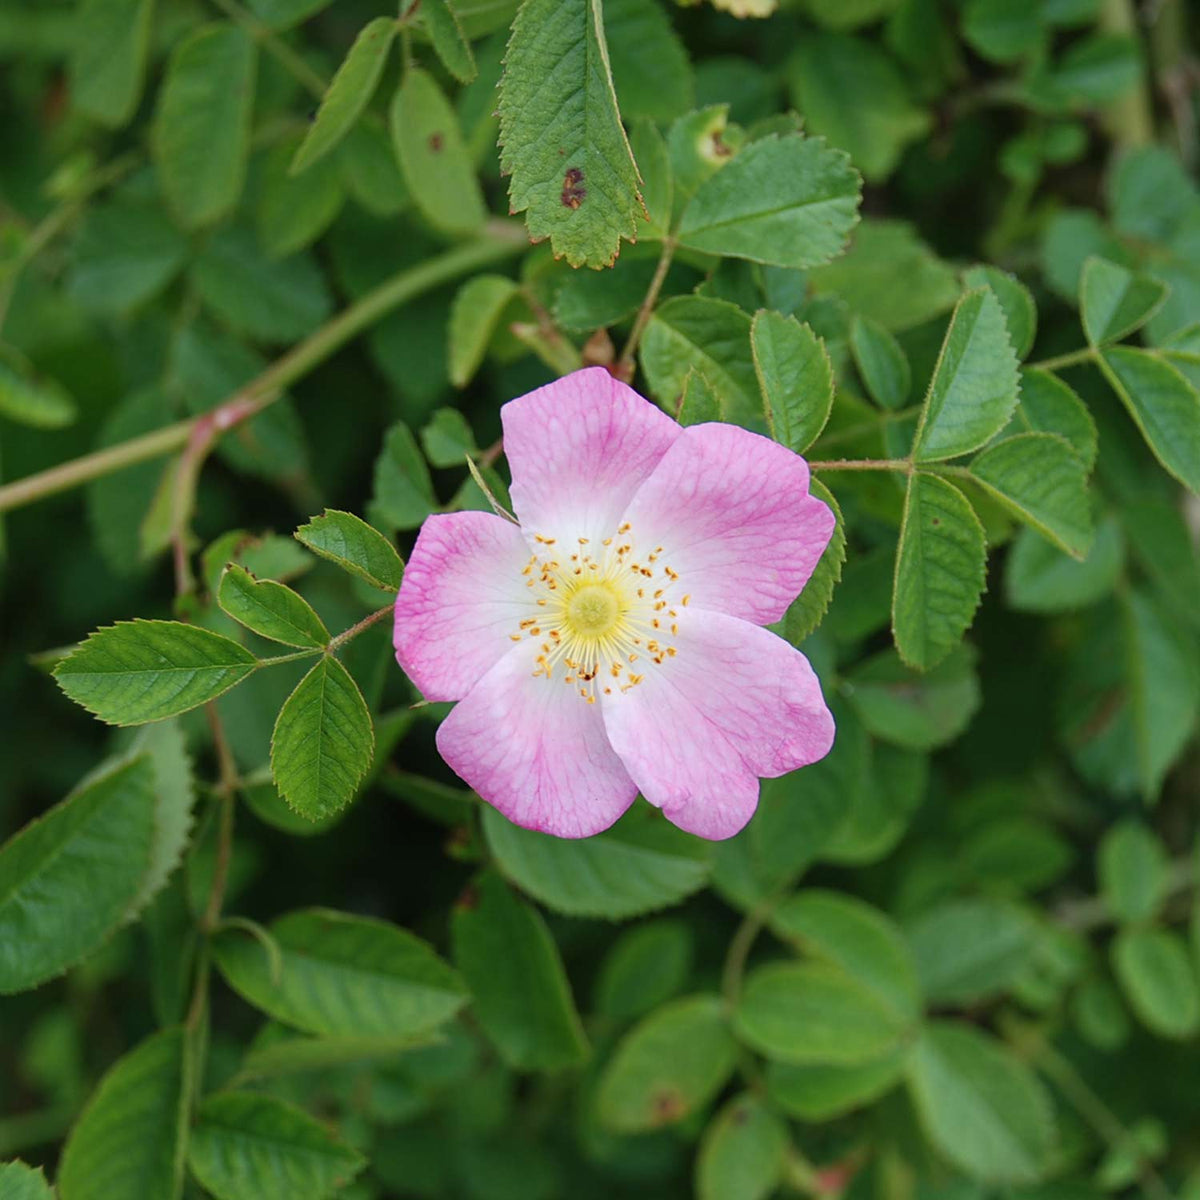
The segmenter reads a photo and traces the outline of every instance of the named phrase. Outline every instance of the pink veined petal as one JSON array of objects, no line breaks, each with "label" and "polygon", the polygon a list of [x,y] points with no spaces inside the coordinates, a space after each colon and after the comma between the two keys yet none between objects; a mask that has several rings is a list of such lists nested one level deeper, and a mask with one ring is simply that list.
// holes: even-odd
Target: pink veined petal
[{"label": "pink veined petal", "polygon": [[510,635],[518,633],[520,620],[539,612],[521,573],[530,558],[529,547],[517,526],[490,513],[469,511],[431,516],[424,523],[406,567],[395,607],[394,645],[398,662],[427,700],[461,700],[488,669],[514,647]]},{"label": "pink veined petal", "polygon": [[513,479],[511,494],[514,510],[527,534],[566,540],[581,537],[598,540],[613,534],[622,514],[633,495],[681,433],[679,424],[601,367],[582,369],[504,405],[501,411],[505,449]]},{"label": "pink veined petal", "polygon": [[599,705],[587,703],[559,672],[553,679],[532,676],[538,644],[528,641],[516,647],[492,667],[444,721],[437,732],[437,748],[451,768],[482,797],[517,825],[566,838],[586,837],[608,828],[626,811],[638,791],[608,741]]},{"label": "pink veined petal", "polygon": [[735,835],[749,820],[757,806],[760,777],[775,777],[822,759],[833,744],[834,724],[815,674],[804,655],[765,629],[723,614],[690,608],[680,613],[679,633],[670,640],[678,653],[661,664],[645,666],[642,682],[622,693],[615,689],[601,699],[608,738],[647,800],[660,807],[675,825],[711,840]]},{"label": "pink veined petal", "polygon": [[830,539],[835,523],[831,508],[808,493],[809,473],[804,459],[774,441],[732,425],[716,423],[687,427],[633,498],[622,519],[630,522],[638,553],[662,546],[661,560],[679,574],[679,582],[669,595],[674,602],[689,593],[690,603],[764,625],[780,619],[807,582]]}]

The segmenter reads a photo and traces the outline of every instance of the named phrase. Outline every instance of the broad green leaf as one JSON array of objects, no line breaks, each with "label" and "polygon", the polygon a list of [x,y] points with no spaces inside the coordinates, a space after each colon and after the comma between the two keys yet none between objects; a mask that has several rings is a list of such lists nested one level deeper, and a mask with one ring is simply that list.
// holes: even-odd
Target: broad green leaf
[{"label": "broad green leaf", "polygon": [[[642,304],[659,265],[660,247],[649,243],[643,247],[627,247],[612,268],[602,271],[572,271],[563,281],[554,300],[554,315],[562,329],[574,333],[589,333],[601,327],[609,328],[631,318]],[[666,294],[680,290],[679,283],[689,269],[678,264],[670,268],[663,286]]]},{"label": "broad green leaf", "polygon": [[1002,310],[994,292],[989,288],[967,292],[959,302],[948,329],[924,405],[913,446],[914,457],[921,463],[954,457],[979,448],[1006,425],[1016,405],[1019,388],[1016,357],[1012,349]]},{"label": "broad green leaf", "polygon": [[879,405],[890,410],[900,409],[907,399],[911,385],[911,372],[909,362],[902,349],[888,330],[874,320],[856,316],[851,325],[850,345],[856,368],[869,394]]},{"label": "broad green leaf", "polygon": [[79,7],[74,20],[73,52],[70,62],[70,94],[73,105],[88,116],[109,127],[120,127],[128,122],[136,110],[142,91],[155,0],[86,0]]},{"label": "broad green leaf", "polygon": [[1167,857],[1160,842],[1146,826],[1135,819],[1127,818],[1110,829],[1100,844],[1097,860],[1097,869],[1101,893],[1109,910],[1116,919],[1123,922],[1140,922],[1153,918],[1165,897],[1169,882]]},{"label": "broad green leaf", "polygon": [[882,48],[864,39],[836,33],[817,33],[799,38],[797,49],[788,66],[787,77],[793,101],[805,117],[806,127],[845,152],[869,182],[881,181],[893,171],[905,146],[929,130],[930,114],[914,104],[899,66]]},{"label": "broad green leaf", "polygon": [[581,1064],[588,1056],[588,1044],[575,1007],[559,950],[540,913],[517,897],[505,880],[491,870],[476,878],[455,908],[452,928],[454,959],[472,993],[475,1017],[504,1060],[515,1069],[525,1071],[557,1070]]},{"label": "broad green leaf", "polygon": [[897,558],[892,613],[893,632],[897,649],[906,662],[923,671],[935,666],[958,644],[972,621],[985,584],[986,547],[983,526],[962,493],[946,480],[917,471],[910,475]]},{"label": "broad green leaf", "polygon": [[1082,462],[1065,439],[1053,434],[1027,433],[1005,439],[983,450],[970,464],[971,477],[1006,508],[1077,559],[1082,560],[1090,548],[1093,532],[1086,472]]},{"label": "broad green leaf", "polygon": [[1118,511],[1132,557],[1149,578],[1157,595],[1168,605],[1172,613],[1183,623],[1195,626],[1200,623],[1200,612],[1194,604],[1195,595],[1200,594],[1200,548],[1195,546],[1189,525],[1177,497],[1148,496],[1124,497]]},{"label": "broad green leaf", "polygon": [[1170,930],[1128,928],[1118,933],[1111,950],[1113,967],[1124,994],[1136,1014],[1147,1028],[1162,1037],[1178,1040],[1192,1039],[1200,1029],[1200,987],[1197,983],[1196,969],[1182,936]]},{"label": "broad green leaf", "polygon": [[118,725],[137,725],[182,713],[224,693],[249,675],[257,666],[257,658],[237,642],[199,627],[161,620],[133,620],[106,627],[94,632],[55,667],[55,678],[66,695],[106,723]]},{"label": "broad green leaf", "polygon": [[403,563],[391,542],[355,515],[335,509],[326,509],[324,513],[298,528],[295,533],[296,539],[315,553],[380,589],[393,592],[399,589],[403,573]]},{"label": "broad green leaf", "polygon": [[1005,902],[980,899],[947,900],[916,917],[906,928],[922,990],[931,1004],[968,1004],[990,999],[1007,990],[1024,967],[1032,950],[1035,931],[1030,919],[1019,908]]},{"label": "broad green leaf", "polygon": [[371,1036],[367,1035],[313,1036],[291,1033],[282,1026],[268,1023],[242,1059],[236,1077],[239,1084],[254,1081],[314,1073],[343,1067],[394,1059],[398,1056],[438,1042],[445,1035],[428,1033],[411,1036]]},{"label": "broad green leaf", "polygon": [[225,978],[247,1001],[276,1019],[305,1032],[334,1037],[408,1037],[430,1031],[452,1017],[468,998],[462,979],[426,943],[400,927],[382,921],[321,909],[292,912],[270,924],[269,932],[281,951],[281,968],[277,979],[273,978],[271,959],[259,941],[238,930],[222,931],[214,941],[215,960]]},{"label": "broad green leaf", "polygon": [[27,990],[61,973],[100,946],[127,917],[135,905],[150,866],[155,829],[155,778],[152,763],[144,755],[83,782],[68,798],[18,832],[0,848],[0,994]]},{"label": "broad green leaf", "polygon": [[383,124],[361,123],[350,129],[339,146],[337,160],[345,186],[354,199],[372,214],[383,217],[395,215],[407,207],[411,198],[399,169],[389,133]]},{"label": "broad green leaf", "polygon": [[374,746],[374,733],[370,715],[359,688],[343,664],[326,653],[301,681],[279,712],[271,742],[271,770],[280,792],[293,810],[316,821],[340,810],[349,803],[371,764]]},{"label": "broad green leaf", "polygon": [[807,0],[806,10],[818,24],[826,28],[838,30],[853,29],[876,21],[903,7],[902,0]]},{"label": "broad green leaf", "polygon": [[1083,267],[1089,256],[1097,255],[1111,261],[1133,266],[1134,257],[1124,244],[1107,226],[1095,212],[1085,209],[1066,209],[1057,213],[1047,221],[1042,236],[1040,252],[1042,270],[1048,286],[1071,305],[1077,304]]},{"label": "broad green leaf", "polygon": [[611,75],[600,0],[526,0],[513,23],[500,88],[499,110],[502,172],[511,176],[510,209],[524,213],[532,240],[549,237],[555,256],[564,256],[572,266],[610,266],[619,252],[621,239],[635,239],[643,213],[639,191],[640,178],[621,121]]},{"label": "broad green leaf", "polygon": [[323,97],[315,118],[291,162],[291,173],[297,174],[306,170],[335,147],[355,123],[369,102],[377,86],[397,29],[396,19],[380,15],[360,30]]},{"label": "broad green leaf", "polygon": [[439,408],[432,415],[431,420],[420,430],[420,440],[426,456],[432,465],[443,468],[461,466],[467,457],[476,453],[474,436],[466,419],[457,409]]},{"label": "broad green leaf", "polygon": [[846,155],[825,145],[821,140],[794,134],[782,137],[770,136],[748,146],[699,186],[684,211],[678,234],[680,244],[698,250],[791,268],[808,268],[826,263],[841,253],[857,218],[861,181]]},{"label": "broad green leaf", "polygon": [[910,1048],[904,1045],[873,1061],[853,1066],[817,1064],[804,1065],[772,1061],[767,1064],[766,1077],[767,1092],[772,1102],[790,1116],[809,1122],[825,1122],[844,1115],[883,1096],[901,1080]]},{"label": "broad green leaf", "polygon": [[1143,351],[1126,347],[1115,347],[1101,351],[1098,361],[1109,382],[1141,431],[1152,451],[1166,470],[1195,493],[1200,491],[1200,394],[1172,364]]},{"label": "broad green leaf", "polygon": [[963,36],[978,53],[993,62],[1006,63],[1015,61],[1037,48],[1044,36],[1041,16],[1038,6],[1021,4],[1014,5],[1005,0],[966,0],[963,16]]},{"label": "broad green leaf", "polygon": [[1089,552],[1082,561],[1077,561],[1057,549],[1032,529],[1021,530],[1013,544],[1006,559],[1005,594],[1009,605],[1018,611],[1048,613],[1077,610],[1095,603],[1113,590],[1124,564],[1124,543],[1117,520],[1110,516],[1099,523]]},{"label": "broad green leaf", "polygon": [[290,537],[274,534],[256,535],[244,530],[232,530],[213,541],[204,551],[202,557],[203,574],[206,587],[214,595],[218,590],[222,573],[228,564],[237,563],[256,577],[285,582],[304,574],[314,566],[315,562],[305,549]]},{"label": "broad green leaf", "polygon": [[298,135],[277,143],[264,157],[259,181],[256,211],[256,227],[259,243],[270,257],[277,259],[307,248],[327,229],[341,210],[345,197],[342,178],[341,161],[330,159],[307,171],[301,180],[288,171],[299,140]]},{"label": "broad green leaf", "polygon": [[890,853],[904,835],[915,813],[925,798],[929,777],[929,760],[924,754],[881,743],[873,746],[868,782],[854,792],[847,811],[821,852],[821,859],[840,865],[857,866],[880,861]]},{"label": "broad green leaf", "polygon": [[1055,67],[1051,82],[1052,92],[1074,108],[1108,106],[1139,84],[1144,71],[1142,46],[1138,37],[1121,34],[1095,33],[1073,42],[1064,52]]},{"label": "broad green leaf", "polygon": [[931,749],[953,740],[967,727],[981,703],[980,687],[972,656],[966,647],[950,653],[937,667],[924,674],[906,668],[894,653],[885,650],[851,672],[849,698],[864,725],[875,736],[899,746],[915,750]]},{"label": "broad green leaf", "polygon": [[109,1069],[73,1127],[62,1153],[56,1187],[62,1200],[179,1200],[183,1185],[183,1146],[186,1130],[189,1081],[187,1035],[182,1027],[171,1027],[148,1038]]},{"label": "broad green leaf", "polygon": [[894,1048],[903,1035],[906,1024],[874,990],[830,963],[815,962],[777,963],[758,968],[749,975],[733,1016],[734,1027],[740,1039],[773,1060],[803,1064],[854,1065],[872,1061]]},{"label": "broad green leaf", "polygon": [[1146,323],[1162,305],[1166,298],[1167,290],[1162,283],[1148,276],[1135,273],[1105,259],[1093,256],[1084,263],[1080,286],[1080,303],[1083,325],[1089,344],[1096,346],[1119,341]]},{"label": "broad green leaf", "polygon": [[1002,1043],[976,1028],[952,1021],[932,1021],[922,1034],[908,1068],[908,1084],[927,1135],[944,1157],[971,1179],[999,1183],[1026,1183],[1036,1181],[1048,1170],[1057,1135],[1050,1098],[1030,1069]]},{"label": "broad green leaf", "polygon": [[899,1018],[909,1022],[919,1016],[921,1000],[912,954],[899,929],[882,912],[856,897],[822,889],[805,889],[782,901],[769,917],[772,932],[810,954],[833,963],[870,990]]},{"label": "broad green leaf", "polygon": [[674,183],[669,153],[664,137],[652,121],[643,119],[634,122],[630,135],[630,144],[643,179],[642,196],[649,223],[645,229],[639,232],[639,241],[650,241],[663,238],[669,233],[674,195]]},{"label": "broad green leaf", "polygon": [[318,12],[332,5],[335,0],[247,0],[248,8],[272,30],[284,30],[299,24]]},{"label": "broad green leaf", "polygon": [[504,312],[518,291],[518,285],[507,277],[495,275],[477,275],[461,287],[455,297],[451,312],[448,340],[449,370],[450,382],[461,389],[472,379],[483,362],[489,344],[499,325]]},{"label": "broad green leaf", "polygon": [[373,497],[369,514],[392,528],[405,530],[416,528],[438,507],[428,468],[415,437],[404,421],[399,421],[388,430],[382,450],[375,464]]},{"label": "broad green leaf", "polygon": [[10,419],[24,425],[42,429],[58,429],[73,423],[77,415],[76,405],[62,386],[49,379],[36,381],[0,357],[0,417]]},{"label": "broad green leaf", "polygon": [[696,995],[665,1004],[640,1022],[618,1044],[601,1077],[597,1099],[600,1123],[618,1133],[640,1133],[680,1121],[703,1108],[722,1088],[734,1070],[737,1046],[728,1028],[721,1000],[716,996]]},{"label": "broad green leaf", "polygon": [[450,73],[461,82],[468,83],[477,77],[478,71],[469,42],[465,36],[451,0],[426,0],[420,11],[422,24],[441,62]]},{"label": "broad green leaf", "polygon": [[680,117],[669,130],[667,141],[668,162],[671,179],[671,212],[677,221],[698,188],[715,173],[724,168],[742,146],[744,136],[738,127],[727,123],[729,104],[719,104],[705,107]]},{"label": "broad green leaf", "polygon": [[633,810],[607,831],[582,841],[561,839],[517,827],[488,805],[483,811],[483,829],[498,868],[525,892],[548,907],[566,915],[624,919],[675,904],[704,886],[709,873],[710,845],[671,826],[656,813],[642,806]]},{"label": "broad green leaf", "polygon": [[[603,0],[602,6],[613,80],[621,114],[627,123],[640,117],[665,124],[675,119],[694,107],[695,91],[692,70],[686,50],[667,13],[656,0]],[[634,154],[644,176],[645,167],[634,146]]]},{"label": "broad green leaf", "polygon": [[188,1146],[188,1164],[193,1174],[217,1200],[289,1200],[302,1195],[308,1200],[324,1200],[351,1180],[365,1164],[361,1156],[306,1112],[275,1097],[250,1092],[222,1091],[209,1096],[199,1108]]},{"label": "broad green leaf", "polygon": [[835,525],[831,538],[803,590],[785,613],[783,633],[788,641],[797,647],[819,626],[829,607],[835,588],[841,579],[846,556],[846,541],[844,520],[840,508],[832,494],[818,479],[810,479],[809,493],[827,504],[835,516]]},{"label": "broad green leaf", "polygon": [[1008,332],[1018,359],[1024,359],[1032,348],[1036,334],[1037,324],[1036,306],[1029,289],[1012,274],[990,265],[980,265],[968,269],[963,275],[963,283],[968,290],[988,286],[995,294],[1003,311]]},{"label": "broad green leaf", "polygon": [[624,1020],[641,1016],[682,991],[689,977],[693,958],[693,934],[687,923],[673,918],[661,918],[626,929],[611,947],[601,966],[595,990],[595,1011],[615,1020]]},{"label": "broad green leaf", "polygon": [[322,648],[328,643],[330,636],[322,621],[305,600],[289,587],[271,580],[258,580],[241,566],[231,563],[222,574],[217,598],[220,606],[229,616],[260,636],[292,646]]},{"label": "broad green leaf", "polygon": [[816,440],[828,419],[833,400],[833,368],[823,343],[808,325],[802,325],[793,317],[768,310],[758,310],[751,323],[751,349],[768,428],[775,440],[800,454]]},{"label": "broad green leaf", "polygon": [[1123,1046],[1129,1038],[1131,1022],[1118,990],[1107,978],[1095,977],[1084,982],[1073,994],[1071,1015],[1081,1037],[1096,1048],[1110,1052]]},{"label": "broad green leaf", "polygon": [[41,1168],[33,1168],[19,1161],[0,1163],[0,1196],[4,1196],[6,1200],[54,1200],[54,1196]]},{"label": "broad green leaf", "polygon": [[702,1137],[696,1163],[696,1193],[698,1200],[764,1200],[774,1193],[784,1172],[790,1139],[786,1123],[761,1099],[747,1092],[726,1104],[709,1125]]},{"label": "broad green leaf", "polygon": [[1087,408],[1077,394],[1056,375],[1040,369],[1023,369],[1021,375],[1021,397],[1007,432],[1014,434],[1024,431],[1056,434],[1066,439],[1090,473],[1095,462],[1098,448],[1098,436],[1095,424]]},{"label": "broad green leaf", "polygon": [[163,190],[173,212],[186,229],[212,224],[232,211],[240,197],[245,175],[256,74],[256,46],[241,28],[228,23],[215,23],[201,27],[175,45],[159,95],[151,142]]},{"label": "broad green leaf", "polygon": [[1057,881],[1071,866],[1074,856],[1071,844],[1050,825],[1034,818],[1015,815],[987,821],[962,844],[960,854],[961,876],[985,892],[1013,896],[1039,891]]},{"label": "broad green leaf", "polygon": [[1151,144],[1129,149],[1117,158],[1106,182],[1108,205],[1113,224],[1117,232],[1153,243],[1170,241],[1195,209],[1197,193],[1196,185],[1179,156],[1163,145]]},{"label": "broad green leaf", "polygon": [[472,232],[481,226],[487,215],[482,192],[463,138],[456,114],[433,77],[422,69],[409,68],[389,110],[393,143],[406,184],[416,205],[431,224],[446,233],[457,234]]},{"label": "broad green leaf", "polygon": [[760,429],[765,428],[750,342],[750,316],[727,301],[697,296],[679,296],[660,304],[648,323],[641,345],[641,363],[652,391],[666,411],[675,413],[690,370],[699,370],[716,395],[728,420]]},{"label": "broad green leaf", "polygon": [[723,409],[719,398],[700,370],[692,367],[685,379],[676,416],[682,426],[721,421],[723,416]]}]

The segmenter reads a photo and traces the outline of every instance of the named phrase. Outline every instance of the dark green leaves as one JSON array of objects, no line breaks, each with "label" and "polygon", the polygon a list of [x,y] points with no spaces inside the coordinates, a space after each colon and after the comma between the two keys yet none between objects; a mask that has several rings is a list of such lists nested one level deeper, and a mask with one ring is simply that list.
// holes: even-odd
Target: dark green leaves
[{"label": "dark green leaves", "polygon": [[310,820],[319,820],[340,810],[349,802],[371,764],[374,747],[374,732],[368,708],[353,678],[339,660],[324,654],[286,701],[275,724],[271,748],[272,773],[282,795],[293,809]]},{"label": "dark green leaves", "polygon": [[165,194],[180,223],[189,228],[211,224],[229,213],[238,202],[244,179],[255,83],[256,48],[249,36],[233,24],[218,23],[204,26],[176,45],[169,62],[159,99],[153,134],[153,149]]},{"label": "dark green leaves", "polygon": [[217,697],[249,675],[258,665],[255,656],[236,642],[202,628],[171,621],[134,620],[107,627],[92,634],[57,666],[54,676],[67,696],[107,723],[119,725],[136,725],[181,713]]},{"label": "dark green leaves", "polygon": [[84,113],[107,126],[120,127],[132,117],[140,98],[155,0],[87,0],[79,6],[74,42],[75,51],[71,63],[71,96],[73,104]]},{"label": "dark green leaves", "polygon": [[248,1001],[280,1021],[310,1033],[331,1036],[394,1038],[427,1032],[451,1017],[465,1003],[466,991],[458,975],[422,941],[406,931],[385,922],[318,908],[289,914],[273,923],[269,932],[281,951],[278,978],[272,976],[272,959],[259,941],[236,929],[221,933],[215,941],[216,960],[225,978]]},{"label": "dark green leaves", "polygon": [[417,441],[406,424],[401,421],[392,426],[385,438],[384,445],[375,465],[371,516],[382,524],[397,529],[417,528],[435,509],[436,501],[428,468]]},{"label": "dark green leaves", "polygon": [[634,238],[642,212],[638,173],[618,113],[606,46],[600,0],[530,0],[522,6],[512,28],[500,90],[501,168],[511,176],[510,205],[514,212],[526,211],[529,234],[536,240],[549,237],[556,256],[565,256],[572,266],[610,266],[618,252],[621,238]]},{"label": "dark green leaves", "polygon": [[833,399],[833,368],[823,344],[808,325],[802,325],[795,318],[767,310],[760,310],[754,317],[751,327],[751,346],[768,427],[775,439],[800,454],[819,436],[828,418]]},{"label": "dark green leaves", "polygon": [[825,145],[821,140],[796,135],[769,137],[748,146],[719,171],[701,184],[684,211],[678,234],[681,243],[694,249],[788,267],[805,268],[823,264],[840,254],[857,219],[860,182],[846,155]]},{"label": "dark green leaves", "polygon": [[1098,257],[1091,257],[1084,264],[1080,287],[1080,302],[1084,329],[1090,344],[1096,346],[1121,340],[1149,320],[1166,299],[1167,290],[1162,283],[1147,276],[1136,274],[1123,267]]},{"label": "dark green leaves", "polygon": [[327,508],[322,515],[299,527],[295,534],[296,539],[315,553],[329,560],[381,590],[398,591],[403,575],[403,564],[398,554],[387,538],[353,514]]},{"label": "dark green leaves", "polygon": [[907,358],[893,336],[879,322],[856,316],[851,326],[850,344],[857,370],[872,399],[886,409],[897,409],[903,406],[911,387],[911,372]]},{"label": "dark green leaves", "polygon": [[763,1200],[773,1194],[784,1169],[790,1140],[786,1123],[762,1100],[748,1093],[736,1098],[723,1108],[705,1132],[697,1161],[696,1178],[698,1200]]},{"label": "dark green leaves", "polygon": [[228,615],[259,635],[288,645],[321,649],[326,645],[330,636],[323,623],[307,602],[289,587],[271,580],[258,580],[242,567],[231,563],[222,575],[217,601]]},{"label": "dark green leaves", "polygon": [[1163,1037],[1179,1040],[1191,1039],[1200,1029],[1200,987],[1197,983],[1196,970],[1183,939],[1171,930],[1130,928],[1120,932],[1112,946],[1113,966],[1123,991],[1137,1015],[1149,1029]]},{"label": "dark green leaves", "polygon": [[438,56],[448,71],[461,82],[470,82],[478,74],[472,50],[450,0],[426,0],[420,11],[421,20]]},{"label": "dark green leaves", "polygon": [[8,1200],[55,1200],[41,1168],[32,1168],[19,1161],[0,1163],[0,1194]]},{"label": "dark green leaves", "polygon": [[359,1154],[332,1135],[325,1126],[300,1109],[268,1095],[234,1091],[214,1093],[201,1105],[188,1147],[188,1160],[192,1173],[217,1200],[288,1200],[301,1195],[312,1200],[324,1200],[355,1176],[364,1164]]},{"label": "dark green leaves", "polygon": [[1134,820],[1125,820],[1111,829],[1099,846],[1098,871],[1101,892],[1110,911],[1114,917],[1123,922],[1145,921],[1153,917],[1165,896],[1168,883],[1167,858],[1161,843],[1146,826]]},{"label": "dark green leaves", "polygon": [[0,358],[0,416],[34,428],[55,429],[71,424],[76,419],[76,406],[63,388],[50,380],[37,381],[24,371],[19,371]]}]

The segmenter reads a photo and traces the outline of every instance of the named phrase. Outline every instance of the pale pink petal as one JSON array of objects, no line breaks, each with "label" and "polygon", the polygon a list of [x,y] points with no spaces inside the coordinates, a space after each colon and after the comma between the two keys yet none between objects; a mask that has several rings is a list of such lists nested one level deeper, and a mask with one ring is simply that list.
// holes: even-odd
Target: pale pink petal
[{"label": "pale pink petal", "polygon": [[599,540],[612,534],[632,496],[681,433],[679,424],[599,366],[577,371],[504,405],[501,411],[505,451],[511,470],[513,508],[527,534],[573,540],[578,537]]},{"label": "pale pink petal", "polygon": [[620,817],[636,796],[637,789],[607,739],[599,704],[590,704],[557,672],[554,678],[533,677],[537,642],[526,641],[496,663],[442,723],[437,734],[437,748],[450,767],[483,798],[517,825],[566,838],[586,837],[606,829]]},{"label": "pale pink petal", "polygon": [[431,516],[425,521],[405,569],[395,608],[394,643],[398,662],[427,700],[457,700],[464,697],[486,671],[512,649],[521,620],[539,611],[522,572],[532,555],[518,527],[490,513],[467,511]]},{"label": "pale pink petal", "polygon": [[637,493],[625,513],[639,556],[661,546],[660,560],[680,576],[670,595],[673,602],[688,593],[691,603],[763,625],[778,620],[806,584],[832,534],[835,519],[829,507],[808,493],[809,473],[804,459],[772,440],[731,425],[717,423],[692,426],[684,430]]},{"label": "pale pink petal", "polygon": [[615,688],[600,698],[610,742],[647,800],[658,806],[677,826],[710,839],[727,838],[745,826],[757,806],[759,777],[775,777],[823,758],[833,744],[834,724],[811,666],[801,653],[765,629],[723,614],[688,608],[679,614],[678,634],[669,639],[677,653],[660,664],[645,664],[641,683],[623,692]]}]

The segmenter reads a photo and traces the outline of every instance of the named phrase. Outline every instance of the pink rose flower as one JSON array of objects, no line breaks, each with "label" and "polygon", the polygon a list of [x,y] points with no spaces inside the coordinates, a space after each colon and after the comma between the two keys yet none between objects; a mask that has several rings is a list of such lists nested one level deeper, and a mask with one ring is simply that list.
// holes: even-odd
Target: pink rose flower
[{"label": "pink rose flower", "polygon": [[807,463],[785,447],[736,426],[718,423],[683,427],[601,368],[583,369],[504,405],[501,418],[518,525],[477,510],[429,517],[419,533],[396,601],[394,639],[398,662],[428,700],[460,701],[437,732],[442,758],[483,798],[516,824],[562,837],[587,837],[611,826],[640,793],[678,826],[708,839],[725,839],[742,829],[756,809],[760,777],[776,777],[820,759],[831,749],[835,725],[806,656],[761,626],[778,620],[807,582],[832,534],[835,519],[828,506],[810,495]]}]

